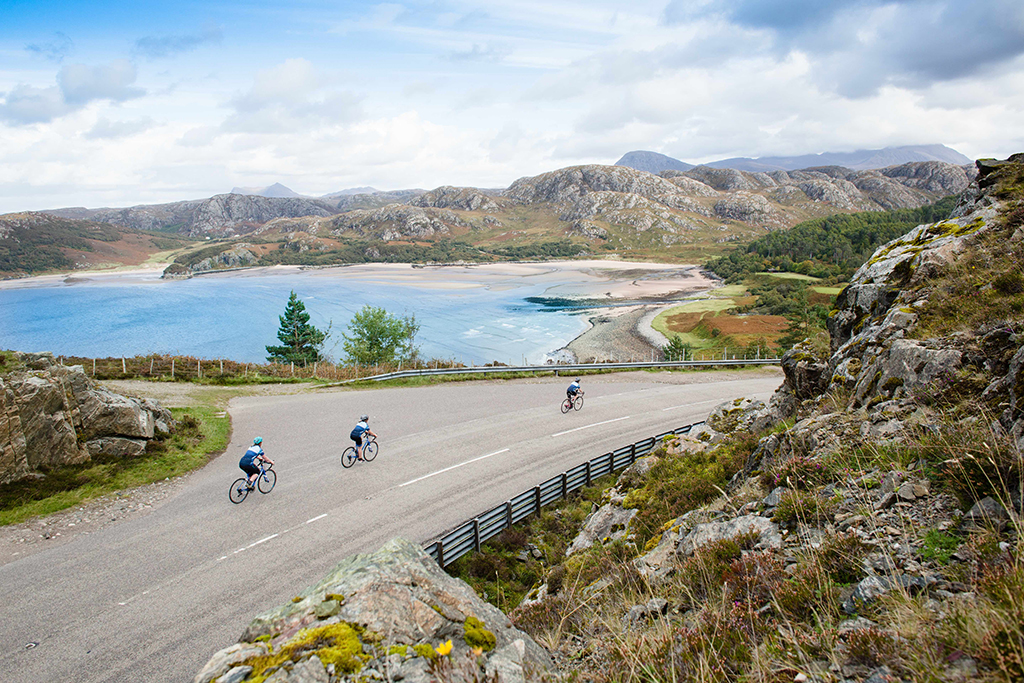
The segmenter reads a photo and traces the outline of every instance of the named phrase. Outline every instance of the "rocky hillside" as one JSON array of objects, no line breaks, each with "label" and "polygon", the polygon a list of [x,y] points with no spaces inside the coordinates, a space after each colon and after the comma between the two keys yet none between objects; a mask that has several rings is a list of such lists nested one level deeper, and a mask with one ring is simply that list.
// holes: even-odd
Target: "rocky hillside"
[{"label": "rocky hillside", "polygon": [[100,267],[113,264],[140,265],[153,253],[185,246],[189,240],[176,236],[164,236],[142,233],[113,225],[86,220],[64,218],[41,212],[25,212],[0,216],[0,278],[21,276],[50,271]]},{"label": "rocky hillside", "polygon": [[553,654],[566,680],[611,681],[695,680],[852,681],[1020,681],[1024,675],[1024,540],[1019,533],[1024,506],[1024,171],[1024,154],[1003,162],[979,162],[980,175],[948,220],[922,226],[880,248],[840,295],[827,340],[807,340],[784,357],[785,381],[768,405],[742,400],[715,408],[706,424],[628,469],[595,507],[577,538],[553,535],[573,513],[559,510],[498,541],[496,548],[524,549],[510,566],[497,549],[488,556],[463,558],[459,570],[481,590],[515,592],[517,581],[536,582],[526,600],[510,614],[514,624],[538,638]]},{"label": "rocky hillside", "polygon": [[87,377],[81,366],[66,367],[57,363],[51,354],[32,354],[4,352],[0,366],[0,485],[26,478],[42,476],[41,472],[66,465],[75,465],[97,458],[131,458],[144,453],[148,441],[158,434],[170,432],[171,413],[155,401],[123,397],[98,386]]}]

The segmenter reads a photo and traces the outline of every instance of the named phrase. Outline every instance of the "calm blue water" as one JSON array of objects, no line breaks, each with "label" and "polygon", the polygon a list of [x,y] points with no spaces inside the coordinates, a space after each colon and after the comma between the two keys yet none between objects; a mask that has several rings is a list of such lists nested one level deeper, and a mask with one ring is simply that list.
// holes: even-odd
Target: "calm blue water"
[{"label": "calm blue water", "polygon": [[267,344],[275,344],[279,321],[291,289],[304,301],[312,323],[323,330],[333,322],[332,336],[324,348],[335,360],[343,356],[341,337],[352,315],[366,304],[383,307],[393,314],[414,314],[421,327],[416,339],[424,358],[441,358],[479,364],[494,361],[539,363],[587,328],[586,318],[577,311],[554,309],[528,297],[541,297],[548,285],[522,285],[500,291],[484,287],[440,289],[351,278],[336,270],[326,277],[322,270],[241,277],[209,276],[177,281],[163,281],[156,275],[108,276],[74,284],[0,288],[0,348],[97,357],[160,353],[170,353],[264,363]]}]

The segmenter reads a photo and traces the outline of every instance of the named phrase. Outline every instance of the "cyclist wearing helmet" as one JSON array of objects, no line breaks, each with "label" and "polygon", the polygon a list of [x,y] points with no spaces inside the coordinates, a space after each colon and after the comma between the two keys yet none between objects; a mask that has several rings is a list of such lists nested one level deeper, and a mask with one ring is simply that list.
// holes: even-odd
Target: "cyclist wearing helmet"
[{"label": "cyclist wearing helmet", "polygon": [[567,387],[567,397],[571,402],[577,394],[581,392],[580,380],[577,378]]},{"label": "cyclist wearing helmet", "polygon": [[366,433],[374,437],[378,436],[368,427],[369,415],[361,415],[360,420],[350,434],[350,438],[356,443],[355,448],[358,461],[362,461],[362,455],[363,437]]},{"label": "cyclist wearing helmet", "polygon": [[248,476],[248,481],[247,485],[250,490],[253,488],[255,480],[258,477],[260,470],[258,465],[259,461],[267,461],[272,467],[274,463],[270,458],[266,456],[262,448],[262,437],[256,437],[252,444],[239,461],[239,466]]}]

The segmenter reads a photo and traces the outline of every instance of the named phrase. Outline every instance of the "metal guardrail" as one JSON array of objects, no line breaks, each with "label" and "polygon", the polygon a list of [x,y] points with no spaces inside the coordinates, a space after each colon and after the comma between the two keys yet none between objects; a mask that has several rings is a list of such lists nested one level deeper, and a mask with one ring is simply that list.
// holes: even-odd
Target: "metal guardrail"
[{"label": "metal guardrail", "polygon": [[452,368],[404,370],[325,384],[313,385],[313,388],[332,387],[356,382],[381,381],[421,376],[429,376],[475,374],[488,374],[518,372],[567,372],[596,370],[661,368],[709,366],[734,366],[780,364],[781,358],[757,358],[753,359],[732,359],[722,360],[633,362],[572,364],[529,365],[521,366],[480,366]]},{"label": "metal guardrail", "polygon": [[695,426],[704,422],[696,422],[631,444],[594,458],[546,481],[467,521],[424,545],[424,550],[444,568],[468,552],[480,549],[480,545],[533,514],[539,514],[542,508],[590,484],[595,479],[627,467],[641,457],[648,455],[659,441],[668,436],[686,434]]}]

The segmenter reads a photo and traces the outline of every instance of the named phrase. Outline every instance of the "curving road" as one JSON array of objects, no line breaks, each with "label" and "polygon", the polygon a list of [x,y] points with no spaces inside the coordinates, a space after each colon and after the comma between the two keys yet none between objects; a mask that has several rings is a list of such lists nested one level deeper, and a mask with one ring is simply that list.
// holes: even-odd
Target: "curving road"
[{"label": "curving road", "polygon": [[[230,404],[235,436],[226,453],[192,476],[183,491],[149,514],[0,566],[4,602],[0,624],[0,682],[190,680],[215,651],[232,643],[255,614],[282,603],[317,580],[346,555],[373,550],[397,534],[419,543],[586,459],[659,432],[703,419],[717,403],[739,396],[767,399],[782,380],[777,372],[633,373],[583,378],[587,401],[581,412],[559,413],[565,379],[530,379],[236,399]],[[277,465],[279,481],[271,495],[252,494],[239,506],[227,500],[227,485],[238,475],[237,458],[257,433]],[[369,412],[373,429],[380,437],[381,450],[377,460],[342,470],[338,457],[358,416]]]}]

